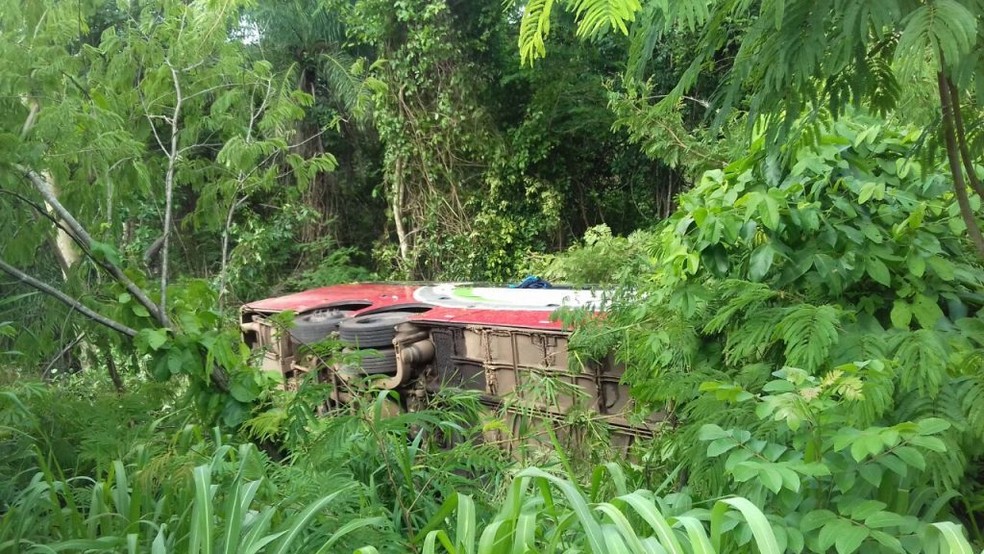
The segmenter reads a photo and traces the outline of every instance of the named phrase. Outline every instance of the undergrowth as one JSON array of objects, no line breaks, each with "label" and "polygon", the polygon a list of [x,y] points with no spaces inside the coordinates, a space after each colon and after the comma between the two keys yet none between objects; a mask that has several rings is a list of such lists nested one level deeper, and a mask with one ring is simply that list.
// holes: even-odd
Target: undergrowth
[{"label": "undergrowth", "polygon": [[[488,439],[476,397],[462,393],[444,397],[428,410],[394,416],[388,409],[391,392],[369,392],[319,417],[281,418],[258,417],[238,435],[197,425],[192,410],[174,409],[173,396],[156,384],[128,383],[130,391],[120,396],[106,382],[92,383],[78,377],[55,383],[18,382],[0,394],[0,469],[5,486],[0,492],[0,551],[47,552],[451,552],[783,552],[789,540],[752,501],[731,495],[702,501],[679,489],[673,474],[650,490],[637,462],[608,463],[592,468],[558,461],[559,451],[543,468],[527,467]],[[265,435],[281,446],[276,459],[248,437],[266,426],[301,425],[307,433]],[[954,552],[966,547],[958,528],[944,522],[923,538],[929,550],[949,540]],[[323,399],[324,387],[312,383],[296,393],[277,393],[278,402],[309,404]]]}]

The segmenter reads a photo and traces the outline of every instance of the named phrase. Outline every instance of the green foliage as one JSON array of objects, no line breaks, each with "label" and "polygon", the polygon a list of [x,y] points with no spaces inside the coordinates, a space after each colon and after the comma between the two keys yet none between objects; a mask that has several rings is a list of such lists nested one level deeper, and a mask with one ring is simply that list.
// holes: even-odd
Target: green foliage
[{"label": "green foliage", "polygon": [[[259,295],[249,284],[267,285],[241,261],[259,250],[252,228],[282,227],[277,209],[239,209],[252,200],[285,204],[298,196],[317,174],[330,171],[336,163],[329,153],[304,159],[292,152],[293,127],[313,97],[295,89],[290,68],[278,71],[243,42],[227,39],[240,25],[241,2],[213,4],[164,1],[142,7],[92,0],[70,9],[57,2],[3,3],[1,51],[18,59],[0,73],[7,100],[0,104],[0,131],[7,140],[0,186],[0,232],[14,239],[0,242],[0,256],[49,283],[64,281],[59,288],[101,313],[116,312],[130,325],[159,339],[161,322],[148,319],[147,306],[107,281],[99,266],[117,265],[151,297],[157,297],[152,276],[162,270],[161,252],[150,247],[163,234],[163,212],[174,204],[170,273],[216,273],[217,289]],[[77,369],[85,363],[75,350],[59,354],[64,345],[99,343],[98,358],[119,348],[119,338],[110,336],[47,297],[3,290],[0,309],[18,313],[19,334],[13,346],[34,363],[35,358]],[[25,174],[33,170],[50,185],[55,196],[93,237],[90,249],[56,242],[56,223]],[[270,264],[259,267],[274,273],[295,261],[271,256]],[[293,233],[275,237],[279,246],[296,242]],[[143,339],[140,353],[159,350]],[[174,199],[164,197],[172,176]],[[172,371],[177,374],[178,356],[171,356]],[[163,311],[188,309],[170,304]]]},{"label": "green foliage", "polygon": [[[0,498],[0,546],[22,550],[139,548],[167,552],[281,552],[386,551],[509,552],[532,548],[545,553],[581,548],[596,552],[700,551],[709,552],[781,552],[796,541],[795,528],[757,508],[755,499],[725,495],[707,503],[679,493],[663,494],[635,488],[638,470],[610,463],[597,467],[583,482],[533,467],[512,472],[497,445],[481,445],[475,421],[481,410],[473,395],[443,396],[420,413],[393,413],[388,390],[354,397],[348,405],[332,409],[322,418],[313,417],[313,405],[323,403],[327,390],[312,382],[295,393],[280,393],[249,423],[253,433],[276,439],[289,455],[278,463],[249,443],[187,423],[188,411],[146,411],[156,403],[150,389],[139,388],[113,403],[93,388],[74,389],[23,384],[0,396],[0,447],[21,455],[3,457],[0,470],[15,477]],[[920,451],[940,450],[946,423],[933,419],[888,428],[840,429],[831,435],[829,454],[885,467],[886,474],[907,466],[910,475],[926,462]],[[831,478],[788,450],[751,439],[746,434],[709,426],[700,432],[719,456],[741,457],[733,466],[736,473],[753,468],[755,476],[736,485],[755,495],[776,485],[770,478],[778,472],[783,486],[807,488],[810,478]],[[909,531],[916,524],[910,515],[894,517],[877,500],[850,506],[853,515],[872,527],[871,536],[932,549],[942,538],[954,547],[967,548],[959,527],[941,523],[917,536]],[[70,456],[56,455],[58,443],[98,437],[102,444],[92,465],[72,464]],[[802,526],[817,525],[822,542],[836,531],[838,546],[855,532],[821,511]],[[834,403],[846,388],[832,381],[816,402]],[[64,419],[50,427],[38,424],[59,405]],[[867,487],[868,471],[854,483],[837,483],[841,487]],[[742,453],[747,451],[778,458],[772,464]],[[128,420],[132,435],[121,437],[119,420]],[[932,496],[914,495],[911,504],[932,501]],[[79,398],[78,391],[89,390],[90,398]],[[773,387],[775,399],[787,393]]]},{"label": "green foliage", "polygon": [[724,429],[714,424],[704,424],[697,434],[707,445],[707,458],[721,460],[725,471],[739,493],[774,512],[773,525],[790,551],[826,552],[834,546],[838,552],[911,550],[936,542],[928,523],[936,520],[956,493],[950,489],[941,495],[936,487],[927,486],[927,460],[946,455],[948,448],[940,436],[952,426],[948,421],[936,418],[859,429],[852,426],[852,418],[843,409],[863,399],[865,384],[858,375],[875,364],[862,368],[855,366],[839,368],[818,379],[801,370],[791,368],[777,372],[778,379],[768,382],[757,396],[731,384],[705,383],[700,390],[734,402],[754,401],[756,415],[764,422],[779,422],[784,432],[779,440],[759,439],[746,429]]},{"label": "green foliage", "polygon": [[[660,44],[668,38],[697,32],[675,85],[653,105],[637,111],[673,135],[673,122],[683,100],[697,100],[709,108],[706,115],[715,131],[731,121],[735,111],[748,112],[748,130],[761,125],[774,149],[795,141],[803,115],[815,120],[824,110],[837,118],[861,107],[884,116],[898,109],[898,118],[924,126],[930,153],[944,147],[961,216],[979,255],[984,255],[984,236],[975,222],[977,213],[966,197],[967,186],[984,195],[973,152],[980,150],[976,131],[983,116],[980,76],[984,76],[984,58],[981,47],[984,28],[978,24],[984,7],[976,0],[948,0],[913,2],[895,0],[827,2],[821,6],[810,0],[787,2],[730,0],[669,2],[652,0],[644,7],[633,0],[614,2],[631,17],[642,14],[633,31],[627,70],[633,89]],[[538,31],[522,34],[521,55],[524,62],[544,54],[543,41],[552,3],[542,3],[543,10],[525,13],[521,28],[530,29],[536,20]],[[678,148],[690,149],[691,140],[674,139],[667,145],[661,134],[631,121],[626,124],[643,143],[672,154]],[[575,18],[582,23],[604,17],[610,9],[601,2],[576,11]],[[702,100],[687,95],[701,88],[701,77],[710,74],[717,85],[713,98]],[[914,98],[920,105],[909,110]]]},{"label": "green foliage", "polygon": [[[438,396],[432,405],[411,413],[401,413],[391,391],[373,391],[356,396],[351,404],[327,411],[327,417],[307,422],[303,433],[287,434],[293,469],[300,474],[323,471],[323,468],[333,468],[360,482],[373,484],[368,501],[373,505],[393,510],[388,516],[398,532],[408,537],[423,527],[437,510],[441,501],[452,496],[458,489],[488,497],[496,491],[502,478],[499,473],[505,465],[504,452],[494,445],[481,445],[480,406],[476,395],[463,393]],[[286,417],[282,422],[289,430],[292,418]]]},{"label": "green foliage", "polygon": [[652,271],[645,254],[652,235],[642,231],[634,233],[627,237],[613,236],[611,231],[605,224],[588,229],[582,243],[575,245],[562,253],[535,257],[528,262],[531,266],[529,273],[538,275],[552,282],[586,285],[615,284],[632,281],[638,276]]},{"label": "green foliage", "polygon": [[[748,498],[729,496],[705,503],[695,501],[685,494],[656,495],[644,489],[630,490],[617,464],[596,467],[593,485],[589,490],[535,467],[517,472],[498,512],[489,521],[476,517],[473,498],[459,493],[448,499],[435,518],[415,539],[424,553],[447,552],[452,554],[471,552],[488,553],[537,551],[551,553],[574,549],[595,552],[747,552],[776,553],[796,550],[796,545],[787,541],[786,529],[772,521]],[[909,542],[910,551],[972,552],[971,548],[958,526],[948,521],[927,526],[922,537]],[[827,525],[822,541],[829,542],[821,551],[849,552],[864,527],[845,521],[830,523],[834,518],[819,512],[808,525]],[[902,544],[895,536],[881,530],[892,526],[894,520],[879,510],[877,501],[870,501],[854,510],[858,517],[867,517],[877,528],[872,533],[887,543]],[[607,477],[613,491],[598,486],[602,477]]]},{"label": "green foliage", "polygon": [[[504,281],[517,278],[525,255],[560,247],[590,227],[605,222],[619,233],[629,234],[647,218],[668,214],[672,193],[684,184],[678,173],[658,161],[650,161],[629,144],[624,133],[610,133],[613,120],[603,83],[618,73],[617,61],[624,49],[614,41],[603,40],[598,51],[577,45],[573,24],[558,22],[554,33],[564,41],[563,52],[534,71],[514,66],[515,31],[497,3],[483,2],[449,6],[425,2],[403,2],[396,11],[389,3],[356,2],[348,26],[361,43],[374,48],[378,61],[370,66],[369,88],[373,91],[375,124],[383,144],[383,183],[373,196],[387,202],[390,222],[374,252],[382,275],[403,278]],[[653,171],[666,181],[652,191]]]},{"label": "green foliage", "polygon": [[[360,551],[784,551],[969,551],[954,519],[974,523],[984,430],[983,268],[968,252],[951,183],[927,156],[914,156],[935,129],[919,133],[856,114],[855,106],[928,125],[937,110],[920,96],[937,69],[955,84],[962,144],[980,152],[979,106],[962,93],[981,92],[980,5],[976,0],[807,2],[558,0],[573,17],[556,17],[553,2],[528,2],[520,14],[496,2],[378,1],[75,3],[0,1],[0,114],[0,255],[137,331],[132,345],[95,328],[42,295],[3,287],[0,301],[0,550],[333,551],[374,543]],[[566,468],[567,480],[539,468],[518,471],[483,433],[504,426],[472,395],[447,392],[407,413],[390,392],[309,382],[295,394],[275,391],[279,378],[261,371],[224,317],[237,300],[376,276],[358,266],[373,239],[382,275],[408,277],[508,280],[527,266],[552,281],[631,285],[612,296],[609,315],[565,314],[580,326],[574,359],[617,351],[636,399],[666,414],[666,424],[639,466],[608,464],[585,486],[576,470],[605,455],[602,425],[580,411],[562,423],[578,429],[568,450],[553,432],[546,463]],[[99,265],[114,263],[152,297],[160,263],[147,249],[160,235],[166,180],[174,178],[170,328],[163,328],[133,293],[108,280]],[[81,262],[67,266],[49,215],[23,168],[42,174],[94,238]],[[527,393],[549,401],[578,394],[569,382],[532,379]],[[676,193],[703,174],[671,220],[650,233],[633,230],[669,213]],[[515,30],[525,62],[543,56],[547,35],[558,46],[535,70],[514,67]],[[628,487],[629,478],[665,483],[652,493]],[[585,238],[561,256],[541,253],[583,234]],[[745,121],[755,123],[749,147],[733,131]],[[328,359],[341,354],[325,345],[314,353]],[[664,494],[678,479],[686,490]]]},{"label": "green foliage", "polygon": [[[218,310],[216,293],[205,281],[188,280],[176,284],[170,292],[173,304],[173,329],[143,327],[134,339],[133,346],[139,355],[146,356],[149,373],[157,381],[164,382],[173,378],[187,384],[185,391],[187,401],[197,408],[200,420],[209,424],[220,423],[229,428],[235,428],[247,418],[250,407],[270,389],[281,381],[281,376],[259,370],[252,362],[253,354],[243,342],[238,328],[230,326]],[[121,305],[126,309],[121,296]]]},{"label": "green foliage", "polygon": [[144,384],[124,396],[102,391],[91,381],[83,388],[24,383],[0,393],[0,474],[5,478],[0,494],[0,543],[3,549],[62,548],[122,548],[127,544],[175,552],[204,551],[242,552],[251,549],[283,552],[308,551],[331,552],[372,542],[385,551],[395,551],[431,519],[442,501],[460,490],[487,499],[498,491],[504,453],[494,446],[477,444],[482,428],[474,427],[478,405],[475,395],[437,398],[438,403],[417,413],[397,415],[388,391],[364,395],[320,418],[314,412],[328,394],[324,386],[304,386],[299,393],[272,393],[247,426],[280,461],[275,461],[248,442],[219,432],[204,433],[188,409],[173,407],[180,399]]},{"label": "green foliage", "polygon": [[[897,60],[910,67],[929,58],[933,60],[928,77],[942,69],[963,91],[972,89],[983,62],[979,49],[981,30],[977,22],[981,7],[977,0],[948,0],[923,3],[887,0],[874,3],[859,1],[832,3],[819,10],[812,1],[779,2],[699,1],[674,2],[622,0],[613,2],[557,3],[573,12],[582,25],[605,17],[612,9],[620,12],[622,21],[632,21],[641,14],[632,30],[633,46],[630,69],[646,63],[656,41],[672,33],[701,31],[686,68],[673,92],[662,101],[666,105],[676,104],[695,84],[699,75],[715,67],[716,55],[737,49],[734,59],[727,65],[727,81],[718,94],[718,118],[728,117],[731,108],[748,106],[754,118],[763,114],[789,125],[805,111],[825,105],[838,115],[851,105],[864,105],[884,113],[894,107],[901,94]],[[526,13],[520,28],[531,30],[521,35],[520,49],[523,62],[530,62],[546,53],[542,43],[549,28],[551,2]],[[611,28],[621,28],[613,18]],[[745,21],[743,25],[732,25],[738,19]]]},{"label": "green foliage", "polygon": [[[663,454],[668,465],[683,464],[692,489],[708,496],[736,492],[765,507],[783,544],[822,553],[839,540],[838,551],[892,549],[929,538],[928,523],[948,514],[947,502],[981,459],[979,411],[962,399],[978,397],[980,373],[975,361],[980,341],[969,329],[978,329],[984,271],[961,237],[962,223],[945,177],[908,156],[919,133],[893,130],[861,116],[817,125],[817,132],[785,153],[771,153],[758,139],[748,156],[719,171],[709,171],[695,189],[680,198],[680,210],[660,228],[651,244],[653,274],[636,282],[636,293],[616,297],[606,324],[587,326],[575,339],[599,356],[616,341],[634,397],[668,413],[677,429],[665,436]],[[862,524],[873,513],[895,513],[894,523]],[[893,527],[893,541],[880,534],[881,526]],[[934,504],[923,497],[934,494],[944,499]]]},{"label": "green foliage", "polygon": [[287,288],[294,290],[304,290],[336,284],[374,280],[374,275],[362,267],[355,265],[355,259],[359,254],[358,250],[352,247],[339,248],[329,237],[313,243],[302,245],[305,256],[314,261],[312,268],[304,271],[287,281]]},{"label": "green foliage", "polygon": [[[742,118],[727,121],[724,129],[711,129],[701,123],[709,106],[706,101],[691,96],[676,103],[653,102],[652,98],[661,96],[653,79],[642,84],[627,78],[624,91],[613,92],[610,105],[616,116],[614,127],[627,130],[630,141],[638,145],[649,158],[659,160],[672,168],[681,168],[690,180],[697,181],[704,171],[723,168],[727,161],[743,153],[740,149],[744,144],[737,131]],[[681,58],[688,53],[680,53]]]}]

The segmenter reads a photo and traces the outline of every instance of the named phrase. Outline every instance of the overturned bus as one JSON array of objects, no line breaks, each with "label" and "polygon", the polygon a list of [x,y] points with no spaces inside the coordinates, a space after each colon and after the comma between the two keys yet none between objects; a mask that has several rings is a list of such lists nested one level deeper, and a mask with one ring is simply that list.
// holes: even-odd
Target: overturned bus
[{"label": "overturned bus", "polygon": [[[307,376],[333,384],[330,402],[343,404],[350,398],[351,384],[371,376],[376,385],[396,392],[395,410],[412,411],[427,405],[426,398],[448,387],[477,392],[483,405],[501,417],[508,435],[504,442],[543,435],[547,424],[560,436],[574,431],[564,422],[574,413],[589,414],[607,426],[614,446],[624,449],[640,438],[651,438],[658,418],[642,420],[629,416],[632,406],[627,386],[621,383],[622,368],[610,360],[572,365],[568,345],[569,332],[550,316],[558,307],[595,307],[600,298],[590,290],[555,288],[516,288],[455,284],[395,284],[373,283],[336,285],[253,302],[241,308],[241,325],[244,341],[262,357],[262,369],[281,373],[287,387],[294,387]],[[327,363],[305,347],[335,337],[352,353],[367,352],[359,364]],[[293,313],[292,325],[278,326],[276,314]]]}]

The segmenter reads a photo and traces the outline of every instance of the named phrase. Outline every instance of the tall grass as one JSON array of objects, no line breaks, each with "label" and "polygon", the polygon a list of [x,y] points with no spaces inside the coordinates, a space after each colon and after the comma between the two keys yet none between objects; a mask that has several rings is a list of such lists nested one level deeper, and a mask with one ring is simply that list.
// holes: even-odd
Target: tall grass
[{"label": "tall grass", "polygon": [[[54,441],[75,441],[75,435],[51,436],[66,429],[39,428],[39,411],[59,404],[58,398],[37,399],[48,393],[32,389],[30,394],[0,393],[0,452],[11,453],[20,448],[17,457],[0,458],[0,475],[10,476],[17,487],[0,488],[0,552],[265,553],[403,552],[469,554],[589,552],[594,553],[776,553],[788,551],[784,530],[745,498],[727,497],[701,501],[680,493],[637,488],[641,478],[614,461],[590,470],[566,464],[518,469],[503,459],[492,445],[479,446],[467,412],[477,410],[469,398],[443,398],[443,408],[392,417],[383,416],[387,393],[380,392],[320,420],[309,419],[293,433],[304,441],[290,444],[287,457],[276,460],[256,446],[179,420],[162,427],[159,414],[148,411],[142,432],[117,435],[117,446],[105,435],[87,463],[64,468],[65,457],[51,454]],[[917,551],[974,554],[959,525],[947,522],[932,524]],[[88,416],[76,405],[78,421],[71,431],[89,428],[85,419],[116,421],[95,413]],[[120,409],[98,396],[90,406],[93,411]],[[125,451],[124,458],[104,461],[103,452]],[[444,439],[453,434],[463,441],[449,448]]]},{"label": "tall grass", "polygon": [[[579,552],[623,554],[720,554],[743,553],[777,554],[790,551],[765,514],[747,499],[739,497],[724,497],[698,507],[685,495],[675,494],[659,497],[646,490],[627,491],[625,478],[616,464],[607,464],[604,468],[609,474],[614,496],[602,501],[597,480],[588,492],[573,482],[536,468],[529,468],[518,472],[497,514],[487,521],[477,518],[473,498],[463,494],[450,498],[427,527],[413,541],[422,554],[503,554]],[[911,545],[907,552],[934,552],[942,554],[974,554],[961,526],[950,521],[931,524],[922,544]],[[364,552],[376,552],[375,548],[367,547]]]},{"label": "tall grass", "polygon": [[[424,554],[444,551],[453,554],[508,554],[530,552],[546,554],[575,551],[599,553],[691,553],[736,552],[752,547],[754,551],[770,554],[778,554],[781,550],[765,515],[747,500],[740,498],[725,498],[717,501],[711,509],[688,507],[688,500],[681,496],[660,498],[645,490],[629,491],[619,467],[611,463],[607,466],[615,491],[614,497],[604,501],[599,500],[600,486],[586,492],[575,483],[537,468],[529,468],[518,472],[499,511],[489,522],[477,521],[472,499],[465,494],[452,498],[418,539]],[[453,517],[455,521],[454,533],[440,526]],[[738,530],[749,530],[752,538],[750,543],[740,538]]]},{"label": "tall grass", "polygon": [[139,472],[130,474],[122,462],[114,462],[105,480],[79,478],[62,480],[48,467],[41,467],[0,520],[0,552],[18,552],[109,551],[206,554],[314,552],[328,552],[349,534],[366,527],[386,526],[383,518],[352,518],[331,509],[343,496],[353,493],[354,485],[330,492],[303,506],[279,496],[264,473],[267,464],[251,443],[236,447],[220,446],[209,460],[193,468],[191,477],[158,483],[150,482]]}]

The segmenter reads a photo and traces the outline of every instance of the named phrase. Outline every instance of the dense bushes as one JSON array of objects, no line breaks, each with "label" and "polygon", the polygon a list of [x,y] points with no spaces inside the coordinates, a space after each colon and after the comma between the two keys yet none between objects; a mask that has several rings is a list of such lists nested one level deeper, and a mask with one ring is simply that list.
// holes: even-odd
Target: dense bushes
[{"label": "dense bushes", "polygon": [[613,303],[611,315],[598,330],[585,329],[577,336],[582,348],[602,352],[616,345],[636,399],[669,412],[672,423],[661,450],[668,468],[679,466],[687,477],[688,488],[702,498],[738,492],[764,508],[782,544],[794,551],[914,551],[932,534],[926,523],[961,512],[957,496],[980,494],[964,483],[979,468],[984,426],[980,306],[984,269],[964,245],[964,230],[946,178],[911,156],[917,133],[885,127],[877,120],[858,117],[812,126],[803,142],[778,153],[757,140],[748,156],[719,171],[707,172],[694,190],[680,197],[681,209],[663,225],[651,245],[654,272]]}]

